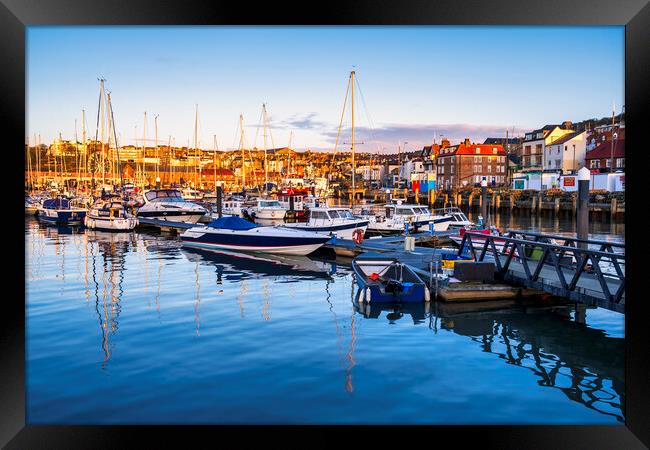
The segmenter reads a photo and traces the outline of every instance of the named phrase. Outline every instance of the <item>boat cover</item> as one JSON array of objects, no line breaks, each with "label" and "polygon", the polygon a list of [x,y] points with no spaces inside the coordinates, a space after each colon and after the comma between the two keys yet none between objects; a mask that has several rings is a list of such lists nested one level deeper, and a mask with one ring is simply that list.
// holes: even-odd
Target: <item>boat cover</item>
[{"label": "boat cover", "polygon": [[213,219],[208,226],[214,228],[236,230],[248,230],[259,226],[242,218],[234,216],[224,216],[217,219]]},{"label": "boat cover", "polygon": [[52,199],[48,199],[43,202],[43,207],[46,209],[70,209],[69,200],[60,198],[56,198]]}]

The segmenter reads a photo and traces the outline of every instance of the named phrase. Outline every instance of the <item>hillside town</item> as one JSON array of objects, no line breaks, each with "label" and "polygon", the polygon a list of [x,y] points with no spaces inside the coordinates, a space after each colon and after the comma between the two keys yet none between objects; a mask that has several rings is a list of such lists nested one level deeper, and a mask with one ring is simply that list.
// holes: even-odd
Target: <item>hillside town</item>
[{"label": "hillside town", "polygon": [[[593,126],[590,122],[574,124],[566,120],[560,124],[546,124],[517,137],[489,137],[480,143],[467,138],[460,142],[452,142],[445,138],[417,150],[384,154],[356,152],[355,171],[356,187],[367,189],[398,188],[423,193],[433,189],[438,192],[453,192],[467,187],[478,186],[484,178],[490,187],[506,187],[516,190],[544,190],[557,188],[569,191],[576,191],[575,175],[580,168],[587,167],[592,174],[594,190],[623,191],[625,184],[625,127],[623,116],[619,115],[612,121]],[[186,186],[198,189],[214,189],[215,182],[221,182],[227,192],[263,185],[265,179],[270,186],[313,184],[320,190],[337,187],[345,189],[351,184],[352,156],[350,151],[327,152],[307,150],[301,151],[287,147],[264,149],[255,148],[222,151],[169,145],[125,145],[116,150],[112,145],[88,139],[77,142],[59,137],[49,145],[26,146],[26,184],[35,187],[73,183],[77,180],[109,184],[122,180],[144,188],[156,186]],[[107,162],[102,181],[97,161],[102,153]]]}]

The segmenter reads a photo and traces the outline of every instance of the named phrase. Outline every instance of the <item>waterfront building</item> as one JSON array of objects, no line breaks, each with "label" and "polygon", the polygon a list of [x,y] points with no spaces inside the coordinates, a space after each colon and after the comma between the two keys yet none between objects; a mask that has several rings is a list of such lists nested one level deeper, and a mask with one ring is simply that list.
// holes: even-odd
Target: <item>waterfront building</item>
[{"label": "waterfront building", "polygon": [[489,145],[472,143],[468,138],[461,144],[441,148],[436,159],[436,185],[438,189],[447,190],[456,189],[467,185],[471,186],[479,184],[485,178],[489,185],[496,186],[504,185],[506,181],[506,173],[507,164],[505,151],[501,145]]},{"label": "waterfront building", "polygon": [[551,142],[546,146],[545,171],[553,171],[565,173],[571,171],[575,172],[584,166],[584,161],[586,150],[586,131],[579,132],[575,131],[564,135]]},{"label": "waterfront building", "polygon": [[546,125],[540,129],[534,130],[525,134],[522,144],[522,169],[524,172],[535,171],[542,171],[546,165],[544,159],[547,145],[565,135],[572,132],[571,122],[565,122],[561,125]]},{"label": "waterfront building", "polygon": [[585,160],[585,165],[593,173],[601,173],[619,171],[617,170],[624,171],[625,167],[625,138],[618,138],[614,140],[613,152],[614,162],[614,170],[611,169],[612,155],[612,141],[610,140],[603,141],[592,150],[586,153]]}]

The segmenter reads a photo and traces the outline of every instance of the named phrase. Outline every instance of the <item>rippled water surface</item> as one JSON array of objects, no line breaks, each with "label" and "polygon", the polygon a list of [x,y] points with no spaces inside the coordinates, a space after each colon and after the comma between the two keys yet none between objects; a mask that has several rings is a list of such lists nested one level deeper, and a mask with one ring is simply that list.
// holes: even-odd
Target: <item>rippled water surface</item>
[{"label": "rippled water surface", "polygon": [[[184,249],[177,237],[143,233],[116,234],[44,226],[31,218],[26,221],[26,345],[27,415],[29,423],[452,423],[622,423],[624,403],[624,316],[602,309],[587,309],[585,322],[572,306],[552,309],[522,308],[466,313],[440,304],[397,310],[391,308],[359,310],[352,299],[356,293],[351,272],[345,261],[302,257],[280,258],[196,252]],[[623,232],[610,229],[594,231],[606,236]]]}]

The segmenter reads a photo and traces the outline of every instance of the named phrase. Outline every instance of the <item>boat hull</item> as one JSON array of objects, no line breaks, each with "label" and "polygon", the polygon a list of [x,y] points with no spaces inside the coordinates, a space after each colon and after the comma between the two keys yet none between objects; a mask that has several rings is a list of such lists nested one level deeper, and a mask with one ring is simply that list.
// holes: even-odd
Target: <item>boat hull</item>
[{"label": "boat hull", "polygon": [[45,222],[57,224],[79,224],[83,223],[86,214],[86,210],[63,210],[45,209],[43,208],[38,210],[38,218]]},{"label": "boat hull", "polygon": [[140,217],[150,219],[165,220],[195,224],[206,214],[203,212],[175,211],[138,211],[137,217]]},{"label": "boat hull", "polygon": [[87,228],[95,230],[105,231],[124,232],[132,231],[137,224],[137,218],[114,218],[96,217],[89,215],[87,215],[84,222]]},{"label": "boat hull", "polygon": [[200,228],[189,229],[181,235],[183,245],[196,248],[211,249],[219,249],[250,252],[295,255],[306,255],[320,248],[330,238],[312,233],[310,237],[300,231],[293,237],[288,232],[283,232],[277,235],[269,234],[269,232],[258,229],[243,231],[237,231],[225,229],[212,229],[208,227]]}]

